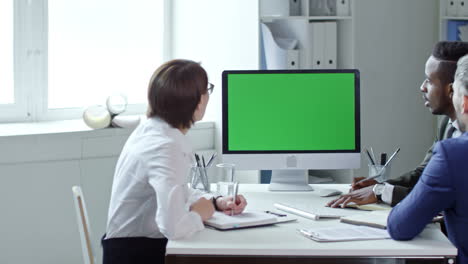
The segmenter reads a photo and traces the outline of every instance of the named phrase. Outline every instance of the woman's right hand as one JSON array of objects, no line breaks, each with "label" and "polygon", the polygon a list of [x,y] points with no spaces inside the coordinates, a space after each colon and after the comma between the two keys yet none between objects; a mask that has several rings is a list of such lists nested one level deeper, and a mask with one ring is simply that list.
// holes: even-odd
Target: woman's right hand
[{"label": "woman's right hand", "polygon": [[203,220],[201,221],[205,221],[212,217],[215,211],[214,205],[213,205],[212,201],[202,197],[195,202],[191,205],[190,210],[195,212],[199,214]]}]

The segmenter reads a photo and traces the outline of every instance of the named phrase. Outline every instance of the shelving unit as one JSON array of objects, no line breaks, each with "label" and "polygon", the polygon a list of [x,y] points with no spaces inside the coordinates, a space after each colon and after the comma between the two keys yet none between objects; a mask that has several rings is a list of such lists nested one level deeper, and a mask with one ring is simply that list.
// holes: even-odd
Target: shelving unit
[{"label": "shelving unit", "polygon": [[[462,24],[468,24],[468,12],[464,11],[457,5],[461,5],[462,0],[439,0],[440,7],[439,20],[439,40],[448,40],[448,28],[449,21],[463,21]],[[451,14],[452,11],[449,5],[453,5],[457,12],[462,14]],[[468,5],[468,1],[464,1],[467,3],[463,3]],[[450,41],[454,39],[449,39]]]},{"label": "shelving unit", "polygon": [[[352,0],[344,0],[343,3],[348,3],[349,7],[345,15],[336,15],[336,13],[328,15],[311,15],[314,11],[310,8],[316,0],[259,0],[259,18],[260,16],[259,27],[261,28],[260,23],[268,23],[272,28],[276,29],[276,38],[298,39],[299,59],[299,68],[304,69],[320,67],[313,63],[310,58],[311,51],[306,49],[312,49],[314,45],[308,25],[309,23],[332,22],[336,22],[336,59],[335,66],[329,68],[341,68],[345,69],[354,67],[354,22],[353,18],[354,10],[354,5]],[[260,33],[260,45],[259,50],[261,51],[259,60],[261,66],[265,59],[262,51],[263,47],[262,37]],[[320,66],[325,69],[329,67],[325,66]],[[343,0],[337,0],[338,3]]]}]

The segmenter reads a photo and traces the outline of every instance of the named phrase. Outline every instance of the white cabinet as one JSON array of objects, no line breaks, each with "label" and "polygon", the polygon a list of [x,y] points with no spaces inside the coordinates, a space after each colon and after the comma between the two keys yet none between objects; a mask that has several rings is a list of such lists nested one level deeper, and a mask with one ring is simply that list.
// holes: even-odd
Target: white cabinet
[{"label": "white cabinet", "polygon": [[[260,69],[318,69],[354,68],[354,42],[353,3],[349,0],[259,0],[260,32]],[[272,68],[270,62],[273,56],[286,56],[284,65],[275,64]],[[278,51],[274,52],[274,48],[298,51],[298,61],[291,62],[291,58],[295,58],[295,53]],[[264,30],[269,30],[274,39],[273,47]]]},{"label": "white cabinet", "polygon": [[468,0],[440,0],[440,10],[439,33],[439,40],[445,40],[456,41],[454,40],[468,41]]}]

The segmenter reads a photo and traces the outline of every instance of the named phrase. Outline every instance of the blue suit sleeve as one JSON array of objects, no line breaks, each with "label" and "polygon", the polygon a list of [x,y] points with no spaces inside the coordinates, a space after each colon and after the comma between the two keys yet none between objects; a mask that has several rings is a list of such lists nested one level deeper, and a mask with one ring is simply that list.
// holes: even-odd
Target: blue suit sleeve
[{"label": "blue suit sleeve", "polygon": [[410,240],[419,234],[432,219],[437,214],[454,203],[455,198],[453,185],[451,177],[452,173],[450,170],[450,161],[442,144],[437,143],[432,157],[415,187],[405,199],[393,208],[388,218],[387,228],[391,237],[396,240]]}]

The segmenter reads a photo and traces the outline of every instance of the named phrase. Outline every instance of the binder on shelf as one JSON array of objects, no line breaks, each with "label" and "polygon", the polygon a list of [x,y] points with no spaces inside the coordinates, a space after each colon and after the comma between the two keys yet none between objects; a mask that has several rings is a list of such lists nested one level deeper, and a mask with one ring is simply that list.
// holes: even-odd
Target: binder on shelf
[{"label": "binder on shelf", "polygon": [[313,22],[309,24],[309,30],[311,41],[311,56],[310,60],[312,69],[336,69],[337,65],[337,22]]},{"label": "binder on shelf", "polygon": [[325,53],[324,63],[321,68],[330,69],[336,69],[337,67],[337,23],[335,22],[325,22],[325,27],[324,32],[325,36],[324,38],[325,42],[324,47],[324,55]]},{"label": "binder on shelf", "polygon": [[339,16],[350,16],[350,5],[349,0],[333,0],[336,4],[336,15]]},{"label": "binder on shelf", "polygon": [[309,35],[311,39],[311,56],[310,60],[312,69],[320,69],[325,68],[324,65],[325,53],[324,55],[325,47],[325,23],[321,22],[315,23],[314,22],[309,24]]},{"label": "binder on shelf", "polygon": [[264,0],[260,1],[260,14],[263,16],[289,16],[290,14],[290,5],[289,0]]},{"label": "binder on shelf", "polygon": [[[328,0],[310,0],[309,5],[309,15],[312,16],[327,16],[334,15],[332,5],[330,5]],[[334,1],[336,0],[332,0]]]},{"label": "binder on shelf", "polygon": [[446,14],[447,16],[451,16],[453,17],[457,16],[457,11],[458,7],[460,4],[460,0],[446,0],[447,4],[446,5]]},{"label": "binder on shelf", "polygon": [[299,16],[304,14],[301,14],[301,2],[305,0],[282,0],[284,1],[288,1],[289,3],[289,15],[292,16]]},{"label": "binder on shelf", "polygon": [[329,11],[329,15],[336,16],[349,16],[350,14],[350,7],[349,0],[328,0],[327,3]]},{"label": "binder on shelf", "polygon": [[459,0],[459,4],[460,3],[457,9],[457,16],[468,16],[468,0]]},{"label": "binder on shelf", "polygon": [[283,38],[275,38],[272,32],[266,23],[262,23],[261,27],[263,43],[263,52],[265,59],[266,69],[299,69],[299,50],[295,49],[299,41],[295,39]]}]

